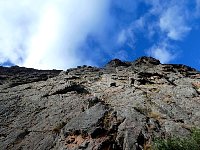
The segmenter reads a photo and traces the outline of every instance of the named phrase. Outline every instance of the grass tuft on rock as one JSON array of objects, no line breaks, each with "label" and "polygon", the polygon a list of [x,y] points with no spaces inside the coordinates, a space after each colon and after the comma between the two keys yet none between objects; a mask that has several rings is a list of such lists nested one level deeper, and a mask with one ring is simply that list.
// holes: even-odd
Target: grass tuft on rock
[{"label": "grass tuft on rock", "polygon": [[155,139],[154,142],[153,149],[156,150],[200,150],[200,128],[194,128],[196,129],[192,129],[192,131],[191,136],[181,138],[177,137],[173,137],[166,139]]}]

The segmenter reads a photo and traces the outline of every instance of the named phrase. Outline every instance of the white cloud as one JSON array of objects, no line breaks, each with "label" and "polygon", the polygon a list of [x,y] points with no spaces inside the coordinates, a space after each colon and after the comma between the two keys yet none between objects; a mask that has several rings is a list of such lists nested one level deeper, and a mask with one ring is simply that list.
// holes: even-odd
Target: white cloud
[{"label": "white cloud", "polygon": [[148,55],[153,57],[159,60],[160,60],[161,63],[168,63],[177,57],[176,56],[173,52],[172,52],[168,46],[168,44],[167,43],[163,43],[161,44],[156,45],[152,46],[148,51],[147,49],[147,53]]},{"label": "white cloud", "polygon": [[169,8],[165,11],[163,11],[163,13],[160,18],[159,24],[162,31],[167,33],[167,35],[170,39],[175,40],[180,40],[192,29],[186,25],[187,19],[186,21],[186,16],[185,16],[183,11],[181,10],[180,10],[179,6],[174,6]]},{"label": "white cloud", "polygon": [[46,69],[54,68],[63,69],[90,62],[90,61],[82,59],[79,53],[79,46],[84,43],[85,39],[89,33],[96,33],[103,30],[107,17],[110,0],[103,0],[99,1],[89,0],[59,0],[55,1],[51,0],[21,0],[20,2],[17,0],[5,0],[7,1],[0,0],[0,63],[4,62],[8,60],[15,64],[30,67]]},{"label": "white cloud", "polygon": [[[9,5],[9,2],[7,1],[0,1],[0,49],[0,57],[1,55],[0,63],[1,63],[9,59],[10,60],[13,62],[21,63],[20,62],[21,58],[19,58],[24,56],[22,48],[26,45],[22,42],[26,40],[26,34],[29,34],[29,30],[27,26],[29,17],[27,15],[27,10],[23,8],[25,4],[24,3],[19,5],[16,1],[15,1],[13,5]],[[20,8],[21,6],[22,10]],[[30,18],[32,17],[31,15]]]}]

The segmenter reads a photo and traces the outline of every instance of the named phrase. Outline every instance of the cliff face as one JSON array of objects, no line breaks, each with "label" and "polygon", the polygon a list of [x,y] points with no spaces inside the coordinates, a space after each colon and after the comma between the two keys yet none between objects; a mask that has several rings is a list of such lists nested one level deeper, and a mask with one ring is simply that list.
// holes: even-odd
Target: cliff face
[{"label": "cliff face", "polygon": [[80,149],[87,150],[103,149],[110,150],[129,150],[147,148],[151,146],[152,141],[155,137],[166,138],[173,136],[184,136],[190,134],[191,127],[200,127],[200,96],[200,72],[187,66],[181,65],[160,64],[158,60],[147,57],[142,57],[133,62],[122,62],[116,59],[110,62],[103,68],[98,68],[87,66],[82,66],[64,71],[46,71],[15,67],[8,68],[0,67],[0,149],[3,150],[9,149],[14,150],[20,149],[49,150],[67,149],[72,150]]}]

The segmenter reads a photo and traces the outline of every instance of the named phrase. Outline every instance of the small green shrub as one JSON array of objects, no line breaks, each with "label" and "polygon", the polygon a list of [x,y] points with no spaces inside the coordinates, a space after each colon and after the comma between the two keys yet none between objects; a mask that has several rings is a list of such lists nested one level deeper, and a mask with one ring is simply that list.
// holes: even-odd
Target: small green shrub
[{"label": "small green shrub", "polygon": [[200,128],[198,129],[193,129],[192,132],[192,138],[195,140],[199,147],[200,149]]},{"label": "small green shrub", "polygon": [[192,129],[192,133],[191,136],[185,137],[183,138],[173,137],[166,139],[156,139],[154,140],[154,144],[153,146],[155,150],[200,150],[200,129],[194,128],[196,129]]}]

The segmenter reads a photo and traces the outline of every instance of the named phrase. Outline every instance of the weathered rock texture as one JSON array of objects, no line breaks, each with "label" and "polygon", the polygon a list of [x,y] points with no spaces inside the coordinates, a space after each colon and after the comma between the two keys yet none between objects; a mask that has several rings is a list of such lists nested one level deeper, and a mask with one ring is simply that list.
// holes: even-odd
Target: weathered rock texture
[{"label": "weathered rock texture", "polygon": [[116,59],[110,62],[103,68],[98,68],[87,66],[79,67],[65,71],[46,71],[14,67],[8,68],[0,67],[0,150],[79,150],[138,150],[150,148],[155,137],[166,138],[170,136],[183,136],[189,134],[192,127],[200,127],[200,73],[194,69],[183,65],[161,64],[158,60],[147,57],[143,57],[133,62],[122,62]]}]

